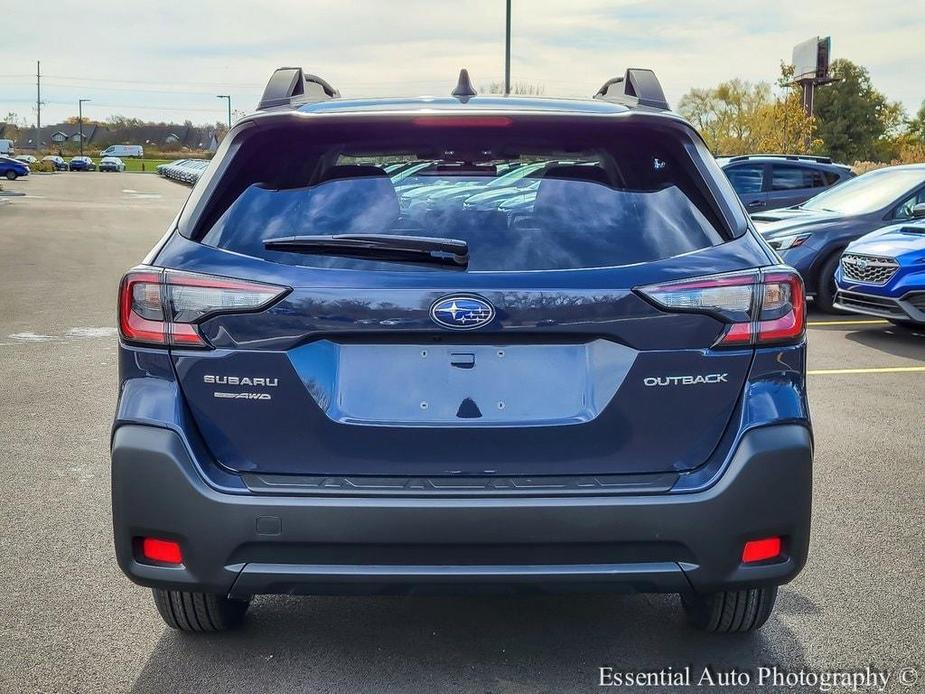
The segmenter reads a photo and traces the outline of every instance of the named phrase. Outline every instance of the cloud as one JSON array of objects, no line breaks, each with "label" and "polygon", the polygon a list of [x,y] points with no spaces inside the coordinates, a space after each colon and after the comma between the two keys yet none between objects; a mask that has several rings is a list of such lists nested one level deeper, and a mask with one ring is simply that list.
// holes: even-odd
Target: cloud
[{"label": "cloud", "polygon": [[[349,0],[266,0],[259,4],[230,0],[201,0],[189,2],[38,0],[32,3],[15,3],[4,9],[5,38],[0,45],[0,114],[11,110],[33,120],[35,59],[43,59],[45,122],[73,115],[78,97],[93,98],[86,112],[96,118],[115,113],[161,119],[222,120],[224,111],[216,93],[231,93],[237,109],[252,109],[272,68],[296,64],[331,79],[345,95],[403,95],[448,92],[460,67],[468,67],[477,85],[503,78],[504,3],[499,0]],[[513,78],[543,84],[548,95],[590,96],[605,80],[629,66],[650,66],[658,72],[670,100],[675,101],[690,87],[711,85],[735,76],[755,81],[776,79],[780,60],[789,60],[792,45],[816,34],[832,35],[834,57],[847,57],[869,68],[876,86],[912,111],[923,99],[925,17],[913,2],[818,0],[814,3],[740,0],[736,2],[600,0],[514,0]]]}]

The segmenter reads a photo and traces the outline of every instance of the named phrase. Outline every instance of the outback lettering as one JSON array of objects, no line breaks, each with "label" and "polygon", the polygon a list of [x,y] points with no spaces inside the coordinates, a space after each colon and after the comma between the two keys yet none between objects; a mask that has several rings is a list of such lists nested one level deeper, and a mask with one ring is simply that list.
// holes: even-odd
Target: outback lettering
[{"label": "outback lettering", "polygon": [[649,387],[681,385],[689,385],[710,384],[727,383],[728,373],[717,374],[672,376],[648,377],[643,379],[644,385]]}]

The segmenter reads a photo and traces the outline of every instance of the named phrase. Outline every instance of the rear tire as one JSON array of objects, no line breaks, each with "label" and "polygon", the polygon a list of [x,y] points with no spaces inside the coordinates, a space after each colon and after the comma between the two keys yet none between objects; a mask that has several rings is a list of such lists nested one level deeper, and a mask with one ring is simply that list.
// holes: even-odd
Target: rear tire
[{"label": "rear tire", "polygon": [[229,630],[240,626],[249,605],[249,600],[234,600],[218,594],[181,591],[152,588],[155,605],[162,618],[169,627],[185,632],[216,632]]},{"label": "rear tire", "polygon": [[821,269],[817,281],[817,290],[815,298],[815,305],[824,312],[832,314],[840,314],[845,312],[839,310],[834,307],[834,303],[837,290],[834,276],[840,260],[841,252],[836,252],[826,260]]},{"label": "rear tire", "polygon": [[777,586],[734,591],[726,591],[705,595],[682,595],[682,603],[690,623],[698,629],[712,633],[745,633],[757,630],[767,621],[773,609],[777,594]]},{"label": "rear tire", "polygon": [[7,171],[5,175],[5,176],[8,180],[12,181],[16,180],[18,174],[14,171]]}]

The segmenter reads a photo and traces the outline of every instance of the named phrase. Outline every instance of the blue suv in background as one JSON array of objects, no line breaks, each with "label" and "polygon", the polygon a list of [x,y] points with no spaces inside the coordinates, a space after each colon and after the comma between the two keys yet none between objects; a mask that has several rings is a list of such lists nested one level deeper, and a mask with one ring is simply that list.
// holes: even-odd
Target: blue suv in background
[{"label": "blue suv in background", "polygon": [[804,155],[766,155],[747,155],[717,158],[718,163],[749,212],[771,210],[796,205],[805,201],[832,186],[853,177],[850,167],[834,163],[827,157]]},{"label": "blue suv in background", "polygon": [[919,204],[913,211],[914,221],[885,228],[867,235],[849,244],[841,258],[840,266],[836,273],[837,291],[835,306],[846,311],[883,317],[900,326],[913,328],[925,325],[925,204]]},{"label": "blue suv in background", "polygon": [[[464,72],[448,98],[352,100],[296,67],[274,73],[256,113],[236,123],[161,243],[123,278],[119,292],[119,395],[111,441],[114,534],[119,567],[134,581],[153,588],[155,604],[168,626],[187,631],[215,631],[239,624],[253,595],[604,590],[678,593],[693,625],[715,632],[751,632],[769,619],[778,586],[794,578],[805,564],[809,543],[813,443],[805,387],[805,306],[802,280],[759,239],[726,179],[693,126],[670,112],[653,72],[631,69],[587,100],[477,96]],[[403,202],[385,166],[414,161],[401,185],[443,191],[458,185],[471,200],[517,167],[543,161],[535,191],[519,205],[465,205],[457,195],[430,195],[426,205]]]}]

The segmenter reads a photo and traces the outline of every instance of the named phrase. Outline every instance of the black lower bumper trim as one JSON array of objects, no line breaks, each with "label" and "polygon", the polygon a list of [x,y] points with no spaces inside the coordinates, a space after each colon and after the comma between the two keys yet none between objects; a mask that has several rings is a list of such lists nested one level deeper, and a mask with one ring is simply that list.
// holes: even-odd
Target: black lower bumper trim
[{"label": "black lower bumper trim", "polygon": [[835,307],[843,310],[895,320],[925,323],[925,302],[922,298],[925,293],[909,293],[898,299],[894,298],[841,290],[836,293]]},{"label": "black lower bumper trim", "polygon": [[635,592],[687,592],[691,588],[681,567],[675,562],[640,564],[447,566],[321,565],[250,564],[244,567],[229,592],[233,597],[245,597],[262,592],[295,594],[344,593],[355,587],[362,593],[402,594],[443,593],[448,589],[474,587],[491,590],[506,587],[513,591],[528,591],[532,588],[541,589],[554,583],[564,586],[590,586],[601,587],[616,584],[627,590]]}]

